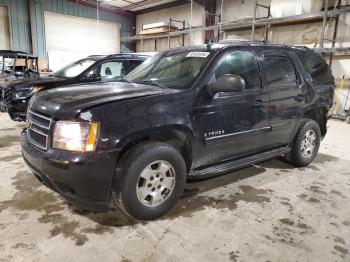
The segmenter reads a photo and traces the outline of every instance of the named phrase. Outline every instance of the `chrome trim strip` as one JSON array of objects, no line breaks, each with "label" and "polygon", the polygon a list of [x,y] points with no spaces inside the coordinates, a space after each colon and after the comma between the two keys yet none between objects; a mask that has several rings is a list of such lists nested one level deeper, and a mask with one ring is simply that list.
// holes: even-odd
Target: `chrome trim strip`
[{"label": "chrome trim strip", "polygon": [[231,137],[240,135],[250,133],[261,131],[266,131],[264,132],[271,131],[271,127],[262,127],[264,128],[253,129],[245,131],[244,131],[233,133],[222,135],[211,137],[205,138],[206,141],[211,141],[217,139]]},{"label": "chrome trim strip", "polygon": [[36,113],[32,111],[29,109],[28,108],[28,112],[39,117],[47,120],[51,122],[51,118],[45,116],[41,114]]},{"label": "chrome trim strip", "polygon": [[[34,132],[45,137],[45,148],[36,141],[32,139],[28,131],[27,135],[28,139],[31,143],[39,148],[46,150],[48,149],[49,136],[49,132],[51,127],[52,121],[52,119],[50,118],[34,112],[29,109],[28,108],[27,116],[27,120],[31,123],[40,127],[47,130],[47,134],[44,133],[31,125],[30,124],[29,130]],[[49,121],[49,125],[47,126],[45,126],[39,123],[29,116],[31,115],[31,114],[36,116],[47,121]]]},{"label": "chrome trim strip", "polygon": [[289,124],[290,123],[286,122],[284,123],[273,125],[271,126],[272,130],[274,128],[285,126]]},{"label": "chrome trim strip", "polygon": [[[45,147],[44,147],[36,142],[36,141],[32,139],[28,131],[27,136],[28,140],[33,144],[38,147],[44,150],[47,150],[48,148],[48,137],[47,135],[43,135],[44,136],[46,137],[45,142]],[[36,130],[30,129],[32,131],[37,133],[41,135],[41,133],[34,131]]]},{"label": "chrome trim strip", "polygon": [[46,137],[47,139],[48,135],[49,134],[46,134],[35,128],[32,128],[31,126],[30,130],[32,130],[34,132]]},{"label": "chrome trim strip", "polygon": [[36,125],[44,129],[49,130],[50,128],[51,123],[50,121],[49,126],[45,126],[40,124],[36,121],[33,120],[30,116],[30,114],[28,114],[27,117],[28,121],[35,124]]}]

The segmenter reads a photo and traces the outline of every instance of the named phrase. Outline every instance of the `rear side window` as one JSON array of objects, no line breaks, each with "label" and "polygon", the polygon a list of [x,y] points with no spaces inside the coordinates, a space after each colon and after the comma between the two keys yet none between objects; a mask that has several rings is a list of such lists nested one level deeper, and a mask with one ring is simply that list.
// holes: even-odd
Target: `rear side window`
[{"label": "rear side window", "polygon": [[259,70],[256,59],[252,53],[247,51],[239,51],[226,55],[221,63],[214,73],[216,80],[221,76],[227,74],[239,75],[244,79],[245,83],[245,89],[256,89],[260,88],[260,77]]},{"label": "rear side window", "polygon": [[330,70],[328,66],[322,57],[322,56],[316,53],[310,51],[306,52],[301,51],[296,53],[304,67],[304,68],[309,74],[315,84],[323,84],[332,83],[334,82],[333,77]]},{"label": "rear side window", "polygon": [[264,70],[266,78],[266,85],[268,89],[276,88],[281,87],[287,87],[296,86],[297,82],[297,79],[294,65],[293,65],[291,60],[287,57],[283,56],[264,56]]}]

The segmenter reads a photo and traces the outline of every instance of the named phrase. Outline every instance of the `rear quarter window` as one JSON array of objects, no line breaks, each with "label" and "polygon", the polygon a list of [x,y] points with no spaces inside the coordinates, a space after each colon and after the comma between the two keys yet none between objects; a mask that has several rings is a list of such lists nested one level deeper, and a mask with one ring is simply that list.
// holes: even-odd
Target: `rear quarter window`
[{"label": "rear quarter window", "polygon": [[303,65],[303,66],[306,71],[310,76],[313,82],[317,84],[332,84],[334,83],[334,79],[332,75],[331,71],[329,67],[321,55],[311,51],[301,51],[296,53],[300,60]]}]

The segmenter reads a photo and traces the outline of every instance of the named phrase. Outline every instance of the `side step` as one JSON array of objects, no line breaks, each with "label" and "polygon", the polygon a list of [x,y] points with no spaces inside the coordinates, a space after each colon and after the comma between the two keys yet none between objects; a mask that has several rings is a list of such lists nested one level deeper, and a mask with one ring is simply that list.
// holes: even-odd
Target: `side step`
[{"label": "side step", "polygon": [[196,169],[191,171],[188,175],[189,178],[198,179],[214,176],[220,175],[228,172],[233,171],[252,164],[260,162],[280,156],[289,153],[292,149],[289,147],[284,147],[276,149],[270,151],[250,156],[238,159],[228,162],[221,163],[214,166],[212,166],[202,169]]}]

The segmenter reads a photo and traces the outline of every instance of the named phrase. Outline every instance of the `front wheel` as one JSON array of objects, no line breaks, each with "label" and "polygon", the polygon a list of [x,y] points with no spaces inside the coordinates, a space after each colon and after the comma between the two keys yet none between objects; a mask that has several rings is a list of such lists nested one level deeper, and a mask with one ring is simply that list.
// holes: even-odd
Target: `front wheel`
[{"label": "front wheel", "polygon": [[299,167],[303,167],[309,165],[315,158],[318,152],[320,144],[321,138],[321,132],[318,124],[316,121],[309,119],[303,119],[301,122],[298,130],[293,141],[292,147],[292,151],[288,157],[291,163]]},{"label": "front wheel", "polygon": [[162,143],[145,143],[137,146],[128,151],[122,158],[117,167],[112,188],[112,196],[118,206],[126,213],[130,216],[142,220],[150,220],[160,216],[169,211],[179,198],[183,191],[186,179],[186,169],[185,162],[180,153],[175,149],[169,145]]}]

